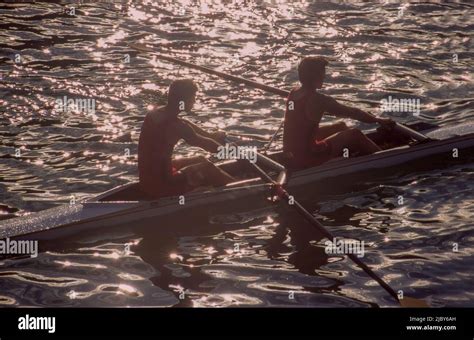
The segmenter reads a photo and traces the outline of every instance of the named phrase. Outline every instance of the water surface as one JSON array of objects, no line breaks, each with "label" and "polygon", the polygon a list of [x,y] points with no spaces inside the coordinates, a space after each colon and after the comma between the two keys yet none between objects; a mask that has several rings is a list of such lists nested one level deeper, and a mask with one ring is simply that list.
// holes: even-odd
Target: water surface
[{"label": "water surface", "polygon": [[[352,101],[360,108],[375,111],[382,97],[404,95],[421,99],[423,119],[445,126],[473,122],[472,46],[473,6],[467,3],[437,4],[353,3],[226,1],[127,1],[125,5],[96,2],[77,5],[74,17],[66,12],[72,2],[45,2],[0,4],[0,137],[0,205],[5,217],[20,215],[89,196],[137,179],[136,154],[139,130],[148,106],[163,104],[167,86],[174,78],[193,77],[201,88],[195,115],[189,118],[209,128],[220,128],[230,132],[270,136],[282,120],[284,101],[279,97],[133,52],[127,45],[142,39],[154,44],[160,52],[288,90],[297,83],[295,67],[302,55],[321,54],[331,60],[324,92]],[[74,247],[40,254],[37,259],[13,259],[0,262],[0,305],[43,306],[288,306],[351,307],[395,306],[385,292],[344,257],[327,257],[319,237],[299,216],[286,210],[271,207],[241,215],[176,225],[176,231],[161,236],[104,231],[103,238],[79,237]],[[365,261],[396,289],[404,289],[407,294],[428,299],[433,306],[473,306],[474,195],[472,163],[391,177],[383,182],[365,183],[351,193],[317,195],[308,190],[305,204],[336,234],[366,241]],[[94,114],[59,111],[53,106],[56,98],[95,98],[97,106]],[[200,150],[180,145],[176,151],[182,155],[200,154]],[[391,116],[404,123],[417,119],[411,114]],[[402,206],[396,200],[401,194],[405,198]],[[453,243],[459,244],[459,251],[453,252]],[[20,63],[12,62],[19,53]]]}]

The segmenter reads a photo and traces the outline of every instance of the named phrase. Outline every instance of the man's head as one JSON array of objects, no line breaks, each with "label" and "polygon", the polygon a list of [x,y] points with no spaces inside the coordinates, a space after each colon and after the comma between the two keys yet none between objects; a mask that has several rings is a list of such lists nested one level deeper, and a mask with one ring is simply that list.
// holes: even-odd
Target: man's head
[{"label": "man's head", "polygon": [[325,76],[325,68],[328,62],[324,57],[316,56],[312,56],[310,57],[306,57],[302,59],[298,67],[298,73],[299,79],[303,87],[311,89],[315,89],[322,88]]},{"label": "man's head", "polygon": [[168,94],[168,105],[172,110],[174,112],[178,113],[184,111],[190,111],[195,103],[196,93],[198,89],[195,83],[190,79],[180,79],[172,82],[169,87]]}]

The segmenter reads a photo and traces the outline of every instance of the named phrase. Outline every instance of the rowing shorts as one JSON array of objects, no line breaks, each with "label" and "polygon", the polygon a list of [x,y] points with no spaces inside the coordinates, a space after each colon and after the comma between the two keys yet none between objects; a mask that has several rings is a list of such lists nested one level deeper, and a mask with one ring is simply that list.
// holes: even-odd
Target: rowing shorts
[{"label": "rowing shorts", "polygon": [[330,156],[331,152],[331,147],[330,143],[325,140],[315,140],[311,146],[311,152],[317,156],[323,156],[321,157]]},{"label": "rowing shorts", "polygon": [[188,182],[187,176],[185,174],[173,167],[171,176],[170,176],[168,181],[164,181],[157,178],[153,185],[147,186],[148,187],[141,186],[142,190],[146,193],[149,199],[156,199],[162,197],[173,196],[183,194],[192,190],[193,188]]},{"label": "rowing shorts", "polygon": [[160,191],[160,197],[166,196],[170,196],[182,194],[191,190],[192,190],[192,186],[188,182],[187,176],[182,172],[178,170],[174,167],[172,167],[172,175],[170,180],[162,184]]},{"label": "rowing shorts", "polygon": [[310,147],[310,153],[303,157],[291,157],[287,158],[287,164],[291,169],[297,170],[317,166],[323,164],[331,159],[331,145],[329,141],[323,140],[315,140]]}]

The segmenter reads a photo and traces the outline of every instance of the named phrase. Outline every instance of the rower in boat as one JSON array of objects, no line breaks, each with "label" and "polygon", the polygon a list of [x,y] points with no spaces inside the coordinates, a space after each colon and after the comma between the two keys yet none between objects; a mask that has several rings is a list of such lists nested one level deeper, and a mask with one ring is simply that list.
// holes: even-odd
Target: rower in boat
[{"label": "rower in boat", "polygon": [[207,132],[189,121],[177,116],[183,112],[190,113],[195,101],[197,87],[193,81],[188,79],[174,80],[169,87],[167,104],[151,111],[146,115],[139,138],[138,153],[139,181],[141,191],[148,195],[150,199],[181,194],[203,186],[222,186],[235,180],[228,174],[217,167],[203,156],[184,158],[172,158],[173,149],[179,140],[183,139],[190,145],[200,147],[209,152],[215,153],[225,138],[225,133],[219,131],[214,133]]},{"label": "rower in boat", "polygon": [[298,66],[298,75],[301,86],[292,90],[287,98],[284,128],[283,146],[285,158],[289,167],[295,169],[301,169],[319,165],[333,158],[343,156],[343,151],[347,148],[350,154],[367,155],[381,150],[378,145],[369,139],[358,128],[350,128],[343,122],[320,126],[321,119],[324,114],[353,119],[368,123],[378,123],[389,128],[396,123],[390,119],[376,117],[360,109],[341,104],[331,97],[317,92],[316,90],[322,88],[325,76],[325,68],[328,63],[324,57],[305,57]]}]

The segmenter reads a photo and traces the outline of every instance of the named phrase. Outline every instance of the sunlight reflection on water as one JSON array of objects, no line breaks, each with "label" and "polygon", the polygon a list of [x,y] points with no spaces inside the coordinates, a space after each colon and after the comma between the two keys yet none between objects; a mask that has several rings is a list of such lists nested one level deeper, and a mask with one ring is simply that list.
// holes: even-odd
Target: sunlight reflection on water
[{"label": "sunlight reflection on water", "polygon": [[[2,19],[10,28],[0,33],[0,45],[9,57],[20,51],[22,62],[14,63],[6,56],[1,64],[0,185],[2,214],[37,210],[69,200],[72,192],[78,197],[98,193],[137,178],[135,149],[146,108],[163,104],[168,82],[179,77],[192,77],[200,86],[195,119],[207,128],[219,128],[235,133],[250,133],[269,138],[283,117],[283,99],[132,51],[127,44],[147,38],[160,52],[288,90],[297,82],[295,67],[302,54],[322,54],[331,61],[324,91],[357,102],[357,106],[375,111],[382,97],[403,93],[421,98],[424,114],[448,125],[472,120],[471,27],[474,17],[465,4],[418,3],[402,5],[387,2],[383,4],[315,3],[310,1],[234,2],[135,2],[126,6],[107,4],[82,5],[73,21],[62,14],[61,4],[50,3],[3,5]],[[226,216],[211,216],[213,231],[200,234],[198,225],[166,240],[149,236],[147,248],[132,234],[93,240],[64,251],[43,253],[36,259],[11,259],[0,262],[1,305],[48,306],[301,306],[347,307],[394,306],[386,294],[348,261],[336,256],[327,258],[323,246],[294,213],[285,216],[270,209]],[[468,166],[411,175],[342,196],[316,197],[311,207],[335,233],[365,240],[368,246],[366,261],[397,290],[409,286],[409,293],[430,298],[433,305],[474,306],[472,282],[474,200],[472,187],[474,170]],[[94,99],[97,105],[92,115],[77,110],[61,111],[54,107],[55,100],[64,96]],[[198,149],[179,146],[176,151],[181,155],[197,155]],[[393,198],[400,194],[405,196],[405,206],[398,206]],[[7,157],[18,149],[23,157]],[[403,116],[399,121],[410,121],[415,117]],[[452,251],[454,242],[460,246],[458,253]],[[129,255],[122,250],[132,242]],[[461,57],[453,63],[453,50]]]}]

